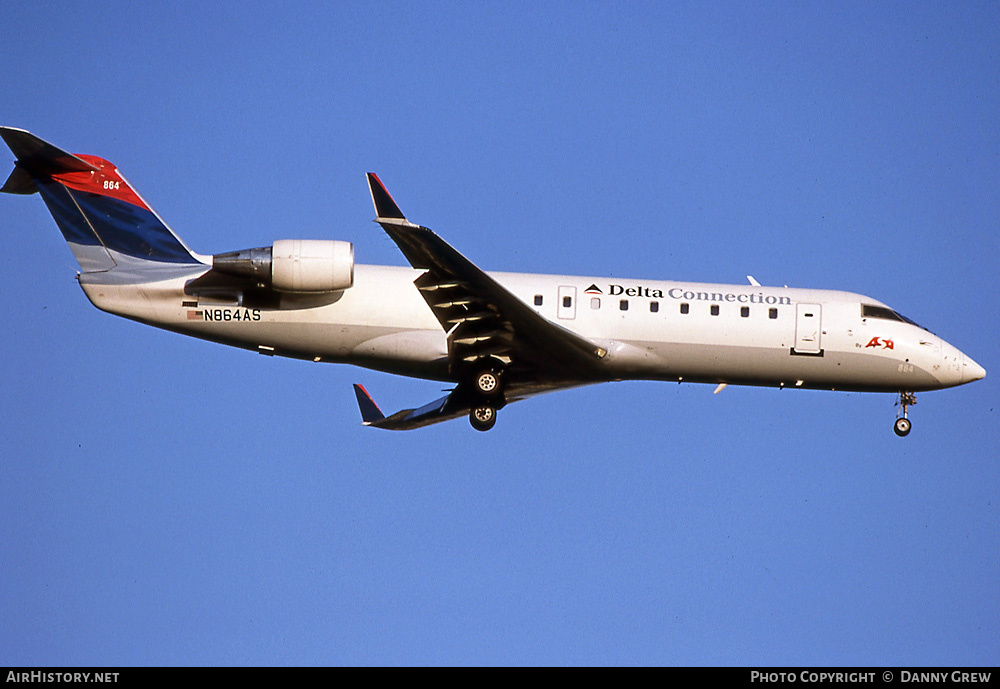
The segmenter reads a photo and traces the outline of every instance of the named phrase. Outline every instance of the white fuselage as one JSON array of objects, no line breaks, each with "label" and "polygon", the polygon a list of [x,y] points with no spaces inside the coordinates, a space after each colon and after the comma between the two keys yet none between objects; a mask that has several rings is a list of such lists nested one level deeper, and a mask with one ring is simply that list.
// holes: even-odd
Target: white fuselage
[{"label": "white fuselage", "polygon": [[[643,379],[890,392],[939,389],[981,378],[984,370],[957,349],[925,329],[905,321],[862,316],[862,305],[886,306],[871,298],[847,292],[737,285],[490,272],[491,277],[547,319],[607,349],[600,380]],[[98,273],[82,273],[79,281],[92,303],[103,310],[188,335],[275,355],[350,364],[428,379],[448,380],[447,336],[413,283],[422,271],[403,267],[356,265],[353,287],[327,295],[285,294],[276,308],[258,308],[235,301],[218,302],[185,294],[184,284],[208,271],[208,265],[142,284],[115,284]]]}]

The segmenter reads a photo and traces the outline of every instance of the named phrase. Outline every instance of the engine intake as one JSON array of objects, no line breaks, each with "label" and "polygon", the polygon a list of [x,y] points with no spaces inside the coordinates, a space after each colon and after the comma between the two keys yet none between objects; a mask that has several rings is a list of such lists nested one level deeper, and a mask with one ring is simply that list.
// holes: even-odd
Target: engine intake
[{"label": "engine intake", "polygon": [[353,285],[354,273],[354,255],[353,246],[350,242],[327,240],[278,240],[270,247],[256,248],[213,255],[213,269],[226,274],[251,278],[278,291],[316,293],[340,291],[348,289]]}]

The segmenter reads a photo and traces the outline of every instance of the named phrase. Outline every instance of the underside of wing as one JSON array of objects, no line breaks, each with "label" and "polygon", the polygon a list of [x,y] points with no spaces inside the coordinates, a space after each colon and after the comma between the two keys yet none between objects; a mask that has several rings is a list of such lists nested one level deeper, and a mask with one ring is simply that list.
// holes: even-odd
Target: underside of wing
[{"label": "underside of wing", "polygon": [[368,180],[377,215],[376,220],[393,240],[413,267],[426,270],[414,283],[448,336],[449,357],[453,376],[459,379],[464,371],[485,360],[495,360],[507,367],[514,379],[524,377],[536,380],[584,380],[600,377],[600,362],[607,352],[596,344],[546,319],[493,279],[428,228],[408,222],[375,173],[368,173]]}]

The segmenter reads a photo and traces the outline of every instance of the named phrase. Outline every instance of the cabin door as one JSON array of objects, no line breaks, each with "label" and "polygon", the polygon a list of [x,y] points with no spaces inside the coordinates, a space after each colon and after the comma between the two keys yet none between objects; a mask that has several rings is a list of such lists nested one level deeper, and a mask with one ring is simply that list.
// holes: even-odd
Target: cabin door
[{"label": "cabin door", "polygon": [[808,304],[798,303],[796,307],[796,327],[794,352],[800,354],[821,354],[821,304]]}]

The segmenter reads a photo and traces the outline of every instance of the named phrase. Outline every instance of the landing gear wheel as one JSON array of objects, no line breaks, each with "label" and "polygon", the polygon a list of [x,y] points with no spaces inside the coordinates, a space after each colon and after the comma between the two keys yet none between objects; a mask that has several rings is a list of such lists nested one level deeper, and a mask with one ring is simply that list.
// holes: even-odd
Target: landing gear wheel
[{"label": "landing gear wheel", "polygon": [[480,372],[473,377],[473,387],[478,394],[485,399],[491,399],[499,395],[501,391],[501,378],[499,373],[493,370],[486,369]]},{"label": "landing gear wheel", "polygon": [[497,417],[497,412],[493,407],[486,405],[471,408],[469,417],[470,423],[477,431],[485,432],[493,428],[496,423]]},{"label": "landing gear wheel", "polygon": [[904,437],[909,434],[911,427],[911,423],[908,419],[908,407],[916,404],[916,398],[914,393],[905,392],[900,392],[897,404],[901,409],[894,424],[894,431],[897,436]]},{"label": "landing gear wheel", "polygon": [[911,427],[911,423],[907,418],[901,417],[896,419],[894,426],[894,431],[897,436],[904,437],[909,434]]}]

